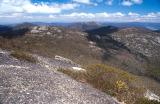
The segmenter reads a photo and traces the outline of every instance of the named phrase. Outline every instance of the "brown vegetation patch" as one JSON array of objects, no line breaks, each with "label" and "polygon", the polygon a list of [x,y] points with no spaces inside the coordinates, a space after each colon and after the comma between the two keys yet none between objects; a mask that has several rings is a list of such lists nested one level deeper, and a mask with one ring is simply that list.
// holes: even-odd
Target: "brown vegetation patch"
[{"label": "brown vegetation patch", "polygon": [[32,57],[33,56],[28,53],[23,51],[13,51],[13,53],[12,51],[10,55],[20,60],[26,61],[34,63],[36,63],[36,59]]}]

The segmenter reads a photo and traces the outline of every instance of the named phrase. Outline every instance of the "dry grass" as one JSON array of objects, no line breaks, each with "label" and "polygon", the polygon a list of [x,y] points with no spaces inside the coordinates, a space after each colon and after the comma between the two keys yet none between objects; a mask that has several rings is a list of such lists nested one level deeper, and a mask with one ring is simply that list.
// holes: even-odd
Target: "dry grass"
[{"label": "dry grass", "polygon": [[137,104],[160,104],[160,102],[154,100],[150,100],[143,98],[141,98],[137,100],[136,103]]},{"label": "dry grass", "polygon": [[154,66],[150,66],[152,65],[148,66],[148,71],[147,69],[148,73],[147,71],[148,76],[150,76],[159,81],[160,81],[160,65],[155,66],[157,65]]},{"label": "dry grass", "polygon": [[32,57],[33,56],[29,54],[29,53],[21,51],[14,51],[11,53],[11,57],[12,56],[20,60],[26,61],[34,63],[36,63],[36,59]]},{"label": "dry grass", "polygon": [[10,39],[2,38],[0,36],[0,48],[4,49],[13,50],[23,51],[31,53],[38,54],[42,56],[46,56],[52,58],[54,58],[55,55],[58,55],[66,57],[76,62],[77,63],[84,65],[100,62],[101,58],[100,54],[96,52],[91,52],[91,51],[88,46],[88,40],[82,39],[81,39],[78,37],[74,39],[69,39],[65,38],[59,39],[53,37],[47,36],[40,37],[30,36],[24,36],[22,37]]}]

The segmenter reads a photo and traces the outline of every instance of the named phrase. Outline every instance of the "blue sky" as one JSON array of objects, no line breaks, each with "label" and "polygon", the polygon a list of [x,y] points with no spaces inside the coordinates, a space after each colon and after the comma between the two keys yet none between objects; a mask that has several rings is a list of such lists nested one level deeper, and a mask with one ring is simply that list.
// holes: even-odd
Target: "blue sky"
[{"label": "blue sky", "polygon": [[0,0],[0,23],[4,23],[25,22],[82,22],[88,21],[109,22],[160,22],[160,0]]}]

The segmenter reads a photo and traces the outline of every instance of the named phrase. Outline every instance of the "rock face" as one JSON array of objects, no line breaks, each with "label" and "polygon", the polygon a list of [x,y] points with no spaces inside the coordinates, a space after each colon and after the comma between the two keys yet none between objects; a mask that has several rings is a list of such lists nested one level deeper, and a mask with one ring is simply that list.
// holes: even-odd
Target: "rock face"
[{"label": "rock face", "polygon": [[10,56],[8,52],[1,51],[0,54],[0,104],[41,104],[39,103],[46,104],[116,104],[118,103],[109,96],[95,89],[90,86],[77,82],[69,77],[65,76],[65,75],[54,70],[50,70],[40,65],[31,63],[25,62],[20,61]]},{"label": "rock face", "polygon": [[[149,74],[148,75],[153,77],[155,79],[159,81],[160,81],[160,53],[160,33],[158,33],[151,31],[147,29],[141,28],[127,28],[125,29],[121,29],[120,31],[110,34],[112,38],[122,44],[129,49],[130,53],[134,55],[134,57],[138,57],[138,56],[142,59],[137,59],[142,66],[143,64],[143,68],[145,68],[145,70],[147,70],[142,72]],[[146,65],[147,67],[146,69],[145,67]]]},{"label": "rock face", "polygon": [[80,68],[82,67],[78,64],[69,59],[65,58],[61,56],[56,55],[54,59],[44,57],[36,55],[31,55],[37,60],[38,60],[40,66],[53,70],[54,69],[55,70],[63,68],[61,69],[67,69],[65,70],[70,69],[72,69],[74,67],[80,67]]},{"label": "rock face", "polygon": [[146,29],[136,28],[126,28],[128,29],[123,29],[116,33],[113,33],[112,35],[113,39],[115,39],[117,41],[122,43],[127,47],[133,52],[136,52],[141,54],[147,57],[156,57],[158,56],[159,58],[160,46],[160,34],[156,33],[157,32],[152,32]]},{"label": "rock face", "polygon": [[147,91],[145,95],[145,97],[149,99],[150,100],[155,100],[159,102],[160,102],[160,97],[155,94],[152,92],[148,90]]},{"label": "rock face", "polygon": [[97,29],[88,31],[88,32],[90,35],[89,39],[90,38],[95,41],[100,41],[98,40],[104,41],[109,43],[110,40],[110,45],[112,42],[113,46],[111,47],[125,48],[129,50],[130,52],[138,54],[138,53],[144,55],[142,56],[151,57],[155,57],[159,56],[160,48],[160,34],[149,30],[148,29],[140,28],[133,28],[135,27],[129,28],[119,29],[115,27],[109,26],[108,27],[104,27]]}]

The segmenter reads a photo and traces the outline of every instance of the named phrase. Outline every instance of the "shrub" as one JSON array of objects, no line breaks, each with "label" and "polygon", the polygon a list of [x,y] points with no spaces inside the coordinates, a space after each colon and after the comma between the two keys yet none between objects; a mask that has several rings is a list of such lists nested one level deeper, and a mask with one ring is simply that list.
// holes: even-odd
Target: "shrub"
[{"label": "shrub", "polygon": [[86,82],[90,84],[94,87],[112,96],[115,96],[118,100],[123,101],[128,104],[134,104],[134,103],[138,98],[143,96],[144,90],[143,88],[139,88],[134,86],[134,83],[136,83],[137,77],[131,74],[116,68],[109,66],[101,64],[98,64],[94,65],[90,65],[84,69],[86,69],[86,72],[78,72],[70,70],[69,70],[62,69],[58,70],[66,74],[79,81],[81,81]]},{"label": "shrub", "polygon": [[116,87],[117,91],[118,92],[122,92],[120,91],[128,90],[128,85],[123,81],[120,80],[116,81],[115,89]]}]

